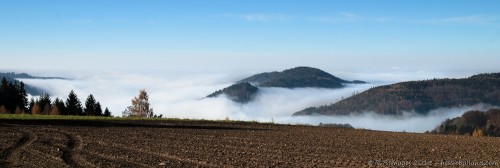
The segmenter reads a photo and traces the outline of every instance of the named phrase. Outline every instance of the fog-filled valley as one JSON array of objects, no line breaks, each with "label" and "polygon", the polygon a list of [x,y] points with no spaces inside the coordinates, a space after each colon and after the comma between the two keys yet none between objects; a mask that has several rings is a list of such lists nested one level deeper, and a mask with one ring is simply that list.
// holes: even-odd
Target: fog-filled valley
[{"label": "fog-filled valley", "polygon": [[69,80],[55,79],[46,80],[36,79],[20,79],[25,83],[47,91],[52,98],[58,97],[65,100],[72,89],[79,97],[82,103],[90,93],[105,107],[108,107],[114,116],[121,116],[125,108],[130,105],[131,98],[137,95],[139,89],[146,89],[150,96],[151,106],[156,114],[161,114],[165,117],[172,118],[221,120],[227,119],[248,121],[271,122],[286,124],[308,124],[313,125],[333,123],[343,124],[347,123],[356,128],[390,131],[424,132],[433,129],[445,119],[459,116],[469,110],[485,110],[490,106],[484,105],[469,106],[460,108],[444,108],[433,110],[427,115],[418,115],[408,111],[402,116],[385,116],[369,112],[346,116],[300,116],[292,117],[292,114],[305,108],[332,104],[373,87],[409,80],[422,80],[436,78],[455,78],[466,77],[470,74],[444,73],[416,71],[399,71],[376,73],[354,73],[343,71],[327,71],[340,78],[366,80],[368,84],[346,84],[346,87],[337,89],[313,88],[296,88],[292,89],[271,87],[261,88],[253,101],[246,103],[239,103],[231,101],[224,95],[213,98],[205,98],[205,96],[217,90],[228,86],[254,72],[228,72],[211,73],[189,72],[139,72],[109,71],[101,73],[87,72],[75,72],[73,73],[52,71],[44,73],[69,78]]},{"label": "fog-filled valley", "polygon": [[219,1],[110,0],[100,1],[78,0],[38,0],[6,1],[0,1],[0,168],[7,167],[469,167],[500,167],[500,14],[500,0],[472,1],[445,0],[441,1],[295,1],[285,0]]}]

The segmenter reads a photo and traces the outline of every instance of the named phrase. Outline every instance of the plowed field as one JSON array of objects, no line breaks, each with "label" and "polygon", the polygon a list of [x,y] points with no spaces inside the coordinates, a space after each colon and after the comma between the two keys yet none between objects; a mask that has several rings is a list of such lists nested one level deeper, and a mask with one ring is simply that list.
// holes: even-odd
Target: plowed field
[{"label": "plowed field", "polygon": [[408,167],[423,166],[427,167],[442,166],[455,167],[459,166],[498,167],[500,160],[500,138],[401,133],[337,128],[260,124],[232,122],[174,121],[75,121],[39,120],[35,121],[3,120],[0,124],[0,167]]}]

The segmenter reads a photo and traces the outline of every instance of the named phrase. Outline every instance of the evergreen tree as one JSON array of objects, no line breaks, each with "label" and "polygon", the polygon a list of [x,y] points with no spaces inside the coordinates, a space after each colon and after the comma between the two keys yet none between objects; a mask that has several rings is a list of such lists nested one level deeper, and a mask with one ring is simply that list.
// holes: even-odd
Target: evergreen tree
[{"label": "evergreen tree", "polygon": [[82,115],[83,113],[83,111],[81,103],[77,96],[74,92],[75,91],[71,90],[66,101],[66,109],[68,113],[68,115]]},{"label": "evergreen tree", "polygon": [[9,83],[5,77],[2,77],[1,86],[1,87],[3,90],[7,90],[8,83]]},{"label": "evergreen tree", "polygon": [[38,104],[41,109],[41,114],[49,114],[50,112],[50,108],[51,104],[50,95],[46,93],[43,93],[40,97],[38,101]]},{"label": "evergreen tree", "polygon": [[104,112],[104,116],[109,117],[111,116],[111,113],[107,107],[106,107]]},{"label": "evergreen tree", "polygon": [[99,102],[97,102],[95,108],[95,116],[103,116],[103,113],[101,105]]},{"label": "evergreen tree", "polygon": [[28,106],[28,112],[31,113],[34,106],[36,102],[35,102],[34,98],[31,98],[29,103]]},{"label": "evergreen tree", "polygon": [[94,116],[95,116],[96,112],[95,113],[96,107],[96,101],[92,94],[90,94],[86,100],[85,104],[84,115],[91,116],[89,115]]},{"label": "evergreen tree", "polygon": [[25,86],[26,85],[22,82],[20,82],[19,89],[19,93],[18,95],[20,96],[19,101],[20,108],[24,111],[28,111],[27,107],[28,105],[28,100],[26,91]]},{"label": "evergreen tree", "polygon": [[7,113],[12,113],[14,112],[17,105],[17,98],[15,94],[17,94],[17,91],[15,86],[10,82],[9,83],[5,77],[4,76],[1,83],[0,92],[0,105],[3,105],[4,107],[4,112]]},{"label": "evergreen tree", "polygon": [[61,99],[57,98],[56,98],[53,103],[53,107],[56,107],[60,115],[68,115],[68,113],[66,109],[66,107],[64,103]]},{"label": "evergreen tree", "polygon": [[3,77],[1,82],[0,89],[0,113],[9,113],[6,106],[7,104],[8,95],[7,94],[7,89],[8,83],[5,77]]}]

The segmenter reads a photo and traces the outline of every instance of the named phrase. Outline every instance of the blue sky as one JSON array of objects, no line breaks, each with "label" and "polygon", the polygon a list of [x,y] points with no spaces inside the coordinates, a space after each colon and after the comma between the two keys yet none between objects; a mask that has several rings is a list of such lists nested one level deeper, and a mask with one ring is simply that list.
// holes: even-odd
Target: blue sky
[{"label": "blue sky", "polygon": [[112,70],[116,69],[193,70],[200,71],[244,69],[279,70],[301,65],[312,66],[320,68],[363,71],[409,69],[430,71],[449,70],[499,71],[500,51],[500,1],[463,1],[459,0],[425,1],[303,1],[293,0],[215,1],[109,0],[24,0],[8,1],[0,1],[0,69],[29,70]]}]

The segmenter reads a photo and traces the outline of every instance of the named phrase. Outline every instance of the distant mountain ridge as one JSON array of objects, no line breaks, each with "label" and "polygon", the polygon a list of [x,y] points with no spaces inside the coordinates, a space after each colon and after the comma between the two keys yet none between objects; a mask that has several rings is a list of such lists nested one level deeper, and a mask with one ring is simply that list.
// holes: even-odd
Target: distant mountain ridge
[{"label": "distant mountain ridge", "polygon": [[67,78],[57,77],[39,77],[30,75],[26,73],[18,73],[10,72],[4,73],[0,72],[0,76],[8,77],[12,78],[25,79],[55,79],[68,80]]},{"label": "distant mountain ridge", "polygon": [[214,97],[222,94],[226,94],[232,100],[236,102],[243,103],[251,101],[254,96],[258,91],[258,87],[269,87],[292,88],[303,88],[307,87],[324,88],[328,88],[332,89],[337,88],[341,88],[350,83],[360,84],[365,82],[357,80],[355,81],[349,81],[341,79],[319,69],[310,67],[295,67],[297,68],[288,69],[281,72],[269,72],[257,74],[241,80],[230,86],[221,90],[215,92],[207,96],[207,98]]},{"label": "distant mountain ridge", "polygon": [[401,115],[403,111],[414,111],[421,114],[426,114],[431,110],[439,108],[444,108],[466,106],[482,103],[493,105],[500,105],[500,73],[491,73],[489,74],[481,74],[472,76],[468,78],[458,79],[436,79],[420,81],[414,81],[404,82],[376,87],[328,106],[314,107],[307,108],[301,111],[294,113],[294,116],[303,115],[346,115],[367,112],[375,112],[380,114],[397,115]]},{"label": "distant mountain ridge", "polygon": [[297,68],[288,69],[281,72],[268,72],[254,75],[250,77],[238,81],[238,83],[243,82],[247,82],[252,83],[260,87],[273,87],[294,88],[307,87],[330,88],[339,88],[344,87],[344,84],[349,83],[366,83],[361,81],[353,82],[344,80],[334,76],[326,72],[316,68],[306,67],[295,67]]},{"label": "distant mountain ridge", "polygon": [[[40,79],[44,80],[51,79],[60,79],[67,80],[66,78],[56,77],[40,77],[32,76],[26,73],[22,73],[6,72],[7,73],[0,72],[0,79],[4,77],[7,81],[15,83],[20,83],[20,81],[16,79]],[[25,89],[28,94],[35,96],[41,95],[41,94],[47,92],[33,86],[27,85],[25,85]]]}]

